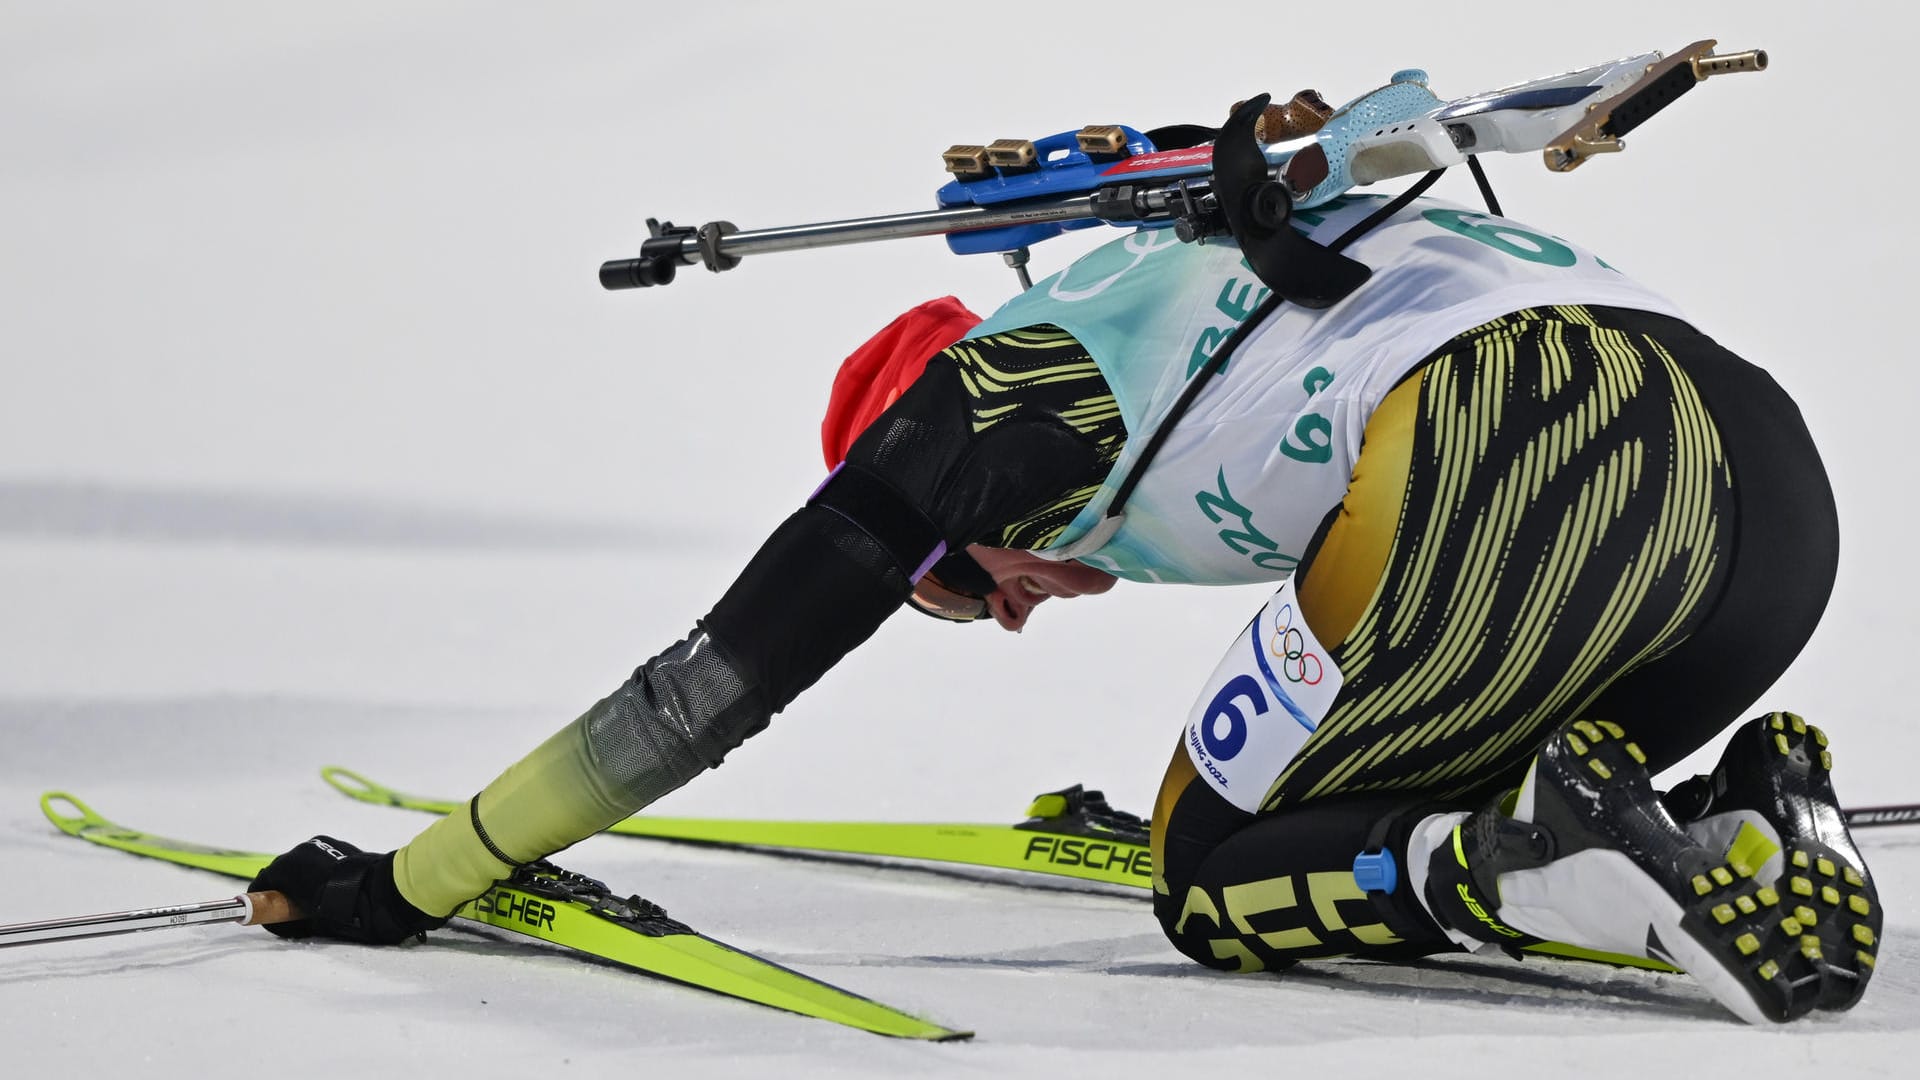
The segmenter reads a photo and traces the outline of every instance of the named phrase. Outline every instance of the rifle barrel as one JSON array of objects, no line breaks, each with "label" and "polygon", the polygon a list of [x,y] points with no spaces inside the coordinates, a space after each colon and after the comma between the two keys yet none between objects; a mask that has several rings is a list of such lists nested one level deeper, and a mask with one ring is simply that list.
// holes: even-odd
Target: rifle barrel
[{"label": "rifle barrel", "polygon": [[[739,256],[850,244],[875,240],[946,234],[1004,226],[1092,218],[1091,194],[1079,194],[1032,202],[994,206],[969,206],[728,233],[719,239],[718,250],[722,255]],[[701,262],[699,240],[691,235],[680,242],[679,255],[682,261],[692,265]]]}]

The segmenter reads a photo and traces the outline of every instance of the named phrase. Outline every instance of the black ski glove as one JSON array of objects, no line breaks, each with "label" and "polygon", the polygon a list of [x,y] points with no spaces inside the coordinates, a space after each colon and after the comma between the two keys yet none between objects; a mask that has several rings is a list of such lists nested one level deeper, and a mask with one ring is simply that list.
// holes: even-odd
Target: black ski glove
[{"label": "black ski glove", "polygon": [[371,944],[393,944],[446,924],[447,919],[427,915],[406,901],[393,881],[393,853],[367,853],[350,844],[327,836],[315,836],[276,858],[251,881],[249,891],[275,890],[284,894],[307,918],[265,926],[274,935],[290,938],[320,936]]}]

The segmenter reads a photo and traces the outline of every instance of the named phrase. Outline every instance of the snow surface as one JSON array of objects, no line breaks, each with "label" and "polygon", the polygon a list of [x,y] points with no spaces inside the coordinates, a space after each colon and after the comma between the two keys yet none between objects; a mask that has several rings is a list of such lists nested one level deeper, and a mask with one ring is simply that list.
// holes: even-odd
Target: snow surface
[{"label": "snow surface", "polygon": [[[452,4],[28,4],[0,5],[0,779],[0,923],[221,897],[227,882],[64,838],[34,808],[41,791],[65,788],[128,825],[238,847],[277,851],[319,830],[374,848],[402,844],[425,819],[346,801],[318,782],[319,766],[344,763],[401,788],[464,797],[682,633],[821,474],[815,425],[837,360],[905,306],[950,291],[984,312],[1010,294],[1011,273],[926,240],[754,258],[722,280],[693,269],[668,292],[606,294],[593,272],[636,248],[647,216],[765,227],[927,208],[945,146],[1108,123],[1216,122],[1238,98],[1313,85],[1338,102],[1418,65],[1450,96],[1707,36],[1772,52],[1770,73],[1715,81],[1630,138],[1631,150],[1559,177],[1520,157],[1489,163],[1508,211],[1593,246],[1777,376],[1800,400],[1836,481],[1847,538],[1837,595],[1816,641],[1760,707],[1798,707],[1835,734],[1843,794],[1858,805],[1920,799],[1907,681],[1914,652],[1909,409],[1920,379],[1896,324],[1913,309],[1912,215],[1890,199],[1912,157],[1880,105],[1906,99],[1890,5],[1616,3],[1604,6],[1376,4],[1320,25],[1273,4]],[[1891,916],[1879,979],[1854,1013],[1756,1033],[1731,1020],[1688,980],[1557,963],[1316,964],[1279,976],[1229,977],[1190,966],[1164,943],[1142,898],[1091,887],[1010,887],[1006,875],[780,859],[596,837],[562,858],[724,939],[980,1035],[967,1045],[899,1043],[467,932],[396,951],[280,942],[256,931],[211,927],[7,951],[0,959],[0,1076],[130,1076],[859,1075],[1151,1076],[1384,1070],[1436,1078],[1637,1071],[1659,1061],[1701,1076],[1817,1068],[1892,1075],[1917,1052],[1920,829],[1862,834]],[[1101,600],[1048,606],[1021,637],[900,617],[716,772],[659,805],[670,814],[1010,821],[1035,793],[1083,780],[1144,811],[1193,691],[1265,590],[1122,587]],[[1036,251],[1043,274],[1092,242],[1082,233]],[[1439,192],[1471,201],[1464,176]]]}]

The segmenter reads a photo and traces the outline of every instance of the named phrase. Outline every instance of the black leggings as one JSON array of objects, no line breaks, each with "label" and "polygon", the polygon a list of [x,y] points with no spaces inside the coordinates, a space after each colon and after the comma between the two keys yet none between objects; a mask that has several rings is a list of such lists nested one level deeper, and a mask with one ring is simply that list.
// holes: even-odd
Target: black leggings
[{"label": "black leggings", "polygon": [[[1612,719],[1631,731],[1657,771],[1700,747],[1737,718],[1785,670],[1813,632],[1831,590],[1837,563],[1837,518],[1825,473],[1796,407],[1767,375],[1673,318],[1619,310],[1570,307],[1520,312],[1458,337],[1402,384],[1374,416],[1347,504],[1330,515],[1296,579],[1303,614],[1347,679],[1332,709],[1251,815],[1227,804],[1177,751],[1155,811],[1156,911],[1180,950],[1207,965],[1252,969],[1337,953],[1396,956],[1449,947],[1406,888],[1371,901],[1352,884],[1352,857],[1364,849],[1392,848],[1417,818],[1440,808],[1468,806],[1514,784],[1547,733],[1572,718]],[[1381,484],[1398,489],[1397,507],[1382,513]]]}]

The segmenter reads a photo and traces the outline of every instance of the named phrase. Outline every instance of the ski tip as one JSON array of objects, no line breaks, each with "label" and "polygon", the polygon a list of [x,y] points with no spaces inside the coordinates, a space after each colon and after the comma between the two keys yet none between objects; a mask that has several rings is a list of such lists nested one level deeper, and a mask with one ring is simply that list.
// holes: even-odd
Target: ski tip
[{"label": "ski tip", "polygon": [[89,827],[110,826],[108,821],[76,797],[66,792],[50,791],[43,794],[40,799],[40,807],[47,818],[65,833],[76,834]]},{"label": "ski tip", "polygon": [[398,801],[392,791],[349,769],[338,766],[326,766],[321,769],[321,777],[328,784],[345,795],[363,801],[384,804],[394,804]]}]

